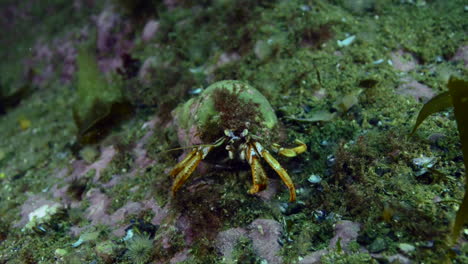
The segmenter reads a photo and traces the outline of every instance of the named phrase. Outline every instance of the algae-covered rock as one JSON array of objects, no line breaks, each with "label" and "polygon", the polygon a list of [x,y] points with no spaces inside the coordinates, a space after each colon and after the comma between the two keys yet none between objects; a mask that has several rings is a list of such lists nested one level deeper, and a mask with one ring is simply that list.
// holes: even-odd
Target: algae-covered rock
[{"label": "algae-covered rock", "polygon": [[120,86],[115,83],[109,84],[99,70],[96,60],[91,53],[86,48],[81,48],[77,59],[78,65],[78,88],[77,90],[78,96],[73,108],[73,114],[75,123],[78,128],[78,132],[77,139],[80,144],[89,144],[97,142],[105,136],[110,130],[115,125],[126,118],[132,111],[131,105],[125,97]]}]

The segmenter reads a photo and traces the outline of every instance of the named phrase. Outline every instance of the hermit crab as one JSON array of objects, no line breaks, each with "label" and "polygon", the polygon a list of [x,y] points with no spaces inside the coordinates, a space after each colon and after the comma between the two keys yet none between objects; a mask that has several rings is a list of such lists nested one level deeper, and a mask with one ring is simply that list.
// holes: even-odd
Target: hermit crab
[{"label": "hermit crab", "polygon": [[210,161],[220,164],[239,164],[239,162],[248,163],[251,170],[253,185],[249,190],[249,194],[254,194],[265,189],[267,184],[267,176],[261,164],[262,159],[278,174],[289,190],[290,197],[289,201],[295,201],[296,195],[294,184],[286,171],[264,146],[270,146],[271,150],[283,156],[292,157],[304,152],[307,148],[305,144],[299,140],[294,141],[298,146],[291,148],[284,148],[277,144],[270,143],[278,139],[278,131],[279,127],[278,120],[271,106],[267,100],[259,91],[242,81],[228,80],[217,82],[206,88],[197,98],[193,98],[173,111],[173,115],[179,141],[183,148],[191,148],[191,150],[169,173],[174,179],[172,189],[173,195],[184,184],[202,160]]}]

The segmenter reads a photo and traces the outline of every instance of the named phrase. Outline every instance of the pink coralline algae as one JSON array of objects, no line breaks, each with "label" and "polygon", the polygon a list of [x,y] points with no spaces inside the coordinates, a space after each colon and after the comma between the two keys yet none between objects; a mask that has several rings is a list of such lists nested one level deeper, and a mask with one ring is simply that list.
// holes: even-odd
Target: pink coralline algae
[{"label": "pink coralline algae", "polygon": [[85,214],[86,218],[90,220],[92,225],[101,224],[109,224],[109,215],[106,213],[111,203],[111,201],[109,197],[101,192],[97,189],[91,189],[86,195],[87,200],[90,202],[90,206],[86,210]]},{"label": "pink coralline algae", "polygon": [[101,71],[105,73],[112,72],[116,72],[118,69],[123,67],[123,61],[122,56],[129,53],[133,46],[133,40],[129,39],[133,30],[131,24],[125,20],[111,8],[108,8],[95,17],[97,33],[98,64]]},{"label": "pink coralline algae", "polygon": [[165,4],[168,9],[172,9],[176,8],[179,4],[179,0],[164,0],[163,3]]},{"label": "pink coralline algae", "polygon": [[160,124],[160,121],[158,117],[156,117],[151,120],[145,123],[143,126],[144,129],[148,129],[148,131],[137,143],[133,151],[135,156],[135,162],[136,166],[135,171],[132,172],[132,174],[136,173],[136,170],[143,169],[148,167],[155,163],[155,160],[150,159],[147,154],[147,150],[146,150],[145,146],[154,134],[154,129],[157,124]]},{"label": "pink coralline algae", "polygon": [[26,78],[30,80],[32,84],[38,87],[43,87],[56,76],[56,73],[60,73],[57,76],[61,82],[66,84],[70,83],[73,78],[76,71],[76,62],[77,50],[76,46],[84,40],[88,38],[88,32],[86,27],[76,32],[71,32],[62,37],[56,38],[47,44],[43,41],[39,40],[31,50],[31,56],[24,61]]},{"label": "pink coralline algae", "polygon": [[218,250],[228,262],[232,259],[232,253],[238,241],[241,237],[246,236],[247,232],[244,228],[233,228],[226,230],[219,233],[217,237],[217,248]]},{"label": "pink coralline algae", "polygon": [[451,59],[451,61],[461,61],[463,62],[465,67],[467,67],[468,65],[468,46],[462,46],[460,47],[459,47],[455,54]]},{"label": "pink coralline algae", "polygon": [[254,251],[261,257],[268,261],[268,263],[273,264],[282,263],[282,259],[279,253],[281,247],[278,241],[280,238],[282,231],[282,227],[280,223],[274,220],[268,219],[257,219],[250,224],[248,228],[249,232],[248,235],[250,239],[252,239]]},{"label": "pink coralline algae", "polygon": [[[77,69],[76,63],[77,49],[81,42],[89,38],[88,27],[84,27],[76,32],[70,32],[64,36],[54,39],[49,43],[39,40],[31,50],[31,56],[24,61],[25,69],[25,78],[29,80],[32,84],[38,87],[45,87],[49,82],[58,77],[61,82],[67,84],[71,82],[75,76]],[[97,57],[100,70],[105,73],[111,72],[115,72],[124,66],[123,56],[129,53],[134,46],[132,37],[133,29],[130,23],[109,8],[100,13],[94,20],[97,31]]]},{"label": "pink coralline algae", "polygon": [[156,225],[160,225],[162,221],[167,215],[167,209],[160,208],[153,199],[141,202],[129,202],[111,214],[108,212],[111,204],[111,200],[108,196],[97,189],[92,189],[86,194],[86,198],[91,205],[86,209],[85,216],[91,223],[91,226],[102,224],[110,227],[116,237],[121,237],[125,235],[125,230],[128,225],[125,220],[130,216],[136,215],[145,210],[151,210],[155,216],[152,221],[152,224]]},{"label": "pink coralline algae", "polygon": [[298,263],[303,264],[308,264],[321,263],[321,259],[324,255],[328,254],[330,250],[336,249],[337,243],[340,240],[340,245],[343,251],[348,252],[348,246],[351,241],[356,241],[361,225],[358,223],[346,220],[336,222],[335,229],[335,233],[334,237],[330,240],[328,248],[316,251],[302,258],[302,260]]},{"label": "pink coralline algae", "polygon": [[151,21],[148,21],[143,30],[142,35],[141,37],[144,42],[147,42],[153,39],[157,32],[159,28],[159,22],[154,20],[149,20]]},{"label": "pink coralline algae", "polygon": [[21,219],[14,224],[14,227],[23,227],[28,223],[29,219],[29,215],[36,210],[41,207],[47,205],[51,207],[59,205],[61,205],[57,202],[52,200],[46,199],[45,195],[39,194],[31,194],[21,207]]},{"label": "pink coralline algae", "polygon": [[396,89],[396,93],[399,94],[412,96],[415,100],[425,102],[432,98],[435,94],[435,92],[429,87],[421,83],[420,83],[413,79],[408,77],[408,78],[401,78],[402,84]]},{"label": "pink coralline algae", "polygon": [[97,35],[97,47],[100,52],[104,53],[109,52],[114,44],[115,40],[113,36],[114,35],[112,31],[117,25],[120,19],[119,15],[111,10],[112,9],[107,9],[100,13],[96,19]]},{"label": "pink coralline algae", "polygon": [[360,231],[360,225],[361,224],[346,220],[345,220],[338,222],[335,226],[335,236],[330,240],[329,247],[332,248],[336,248],[336,245],[339,239],[341,247],[344,251],[348,251],[348,244],[351,242],[356,240],[358,236],[358,232]]},{"label": "pink coralline algae", "polygon": [[[145,168],[156,162],[148,158],[145,146],[154,133],[154,128],[159,122],[159,118],[155,118],[145,123],[143,128],[148,130],[146,134],[137,142],[133,151],[136,160],[134,168],[128,173],[120,175],[113,175],[108,182],[102,183],[101,174],[109,165],[117,153],[116,149],[112,146],[101,147],[101,154],[98,160],[90,164],[82,160],[76,160],[71,163],[71,171],[68,167],[57,171],[55,176],[59,182],[52,187],[51,192],[54,198],[59,199],[65,208],[79,208],[82,204],[82,200],[89,202],[89,206],[85,209],[84,216],[91,223],[87,226],[79,227],[75,226],[71,228],[71,234],[75,236],[79,235],[82,231],[98,224],[108,225],[114,236],[121,237],[125,235],[125,229],[129,224],[128,220],[129,216],[135,216],[144,211],[152,211],[154,216],[151,222],[154,225],[160,225],[168,213],[168,206],[161,208],[153,198],[147,200],[137,201],[130,201],[114,212],[109,211],[112,201],[111,197],[106,194],[104,190],[119,185],[122,179],[135,176],[139,169]],[[82,198],[72,197],[68,191],[72,183],[86,178],[86,182],[90,181],[97,186],[84,194]],[[133,187],[130,191],[137,191],[139,185]]]},{"label": "pink coralline algae", "polygon": [[408,72],[415,69],[417,66],[417,61],[413,56],[411,53],[405,52],[402,50],[397,50],[399,51],[392,52],[390,56],[391,56],[392,64],[394,68],[400,71],[404,72]]},{"label": "pink coralline algae", "polygon": [[276,264],[282,263],[282,257],[278,254],[282,247],[278,242],[281,236],[282,230],[281,224],[274,220],[268,219],[256,219],[246,228],[233,228],[219,233],[216,240],[216,247],[227,261],[231,260],[232,256],[232,252],[235,246],[238,242],[239,238],[246,237],[252,241],[254,252],[260,257],[271,263]]}]

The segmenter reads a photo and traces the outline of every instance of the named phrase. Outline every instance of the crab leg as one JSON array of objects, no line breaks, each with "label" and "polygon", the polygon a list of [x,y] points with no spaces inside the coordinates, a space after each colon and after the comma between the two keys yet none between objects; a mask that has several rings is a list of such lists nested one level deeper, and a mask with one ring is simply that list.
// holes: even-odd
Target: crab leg
[{"label": "crab leg", "polygon": [[264,159],[270,166],[270,167],[274,169],[280,177],[287,187],[289,189],[290,197],[289,201],[293,203],[296,199],[296,193],[295,189],[294,184],[290,177],[286,171],[272,155],[257,142],[253,142],[256,150]]},{"label": "crab leg", "polygon": [[174,177],[185,168],[187,163],[191,161],[197,153],[198,151],[197,147],[196,149],[193,149],[189,154],[184,157],[184,159],[177,164],[176,165],[170,172],[169,174],[173,177]]},{"label": "crab leg", "polygon": [[204,159],[212,149],[219,146],[224,143],[225,139],[222,137],[214,143],[210,145],[203,145],[197,146],[180,162],[173,168],[169,174],[174,177],[175,177],[174,182],[172,188],[172,193],[175,194],[180,187],[184,184],[196,168],[200,162],[200,161]]},{"label": "crab leg", "polygon": [[252,179],[253,181],[253,185],[249,191],[250,194],[254,194],[259,192],[265,189],[267,184],[268,178],[267,180],[266,174],[261,166],[260,162],[259,161],[258,155],[252,146],[249,145],[246,149],[245,152],[245,156],[251,168]]},{"label": "crab leg", "polygon": [[175,194],[180,187],[184,184],[196,168],[202,159],[204,159],[206,156],[214,147],[212,144],[208,146],[198,146],[191,152],[179,163],[178,163],[170,173],[171,176],[175,177],[174,182],[172,188],[172,193]]},{"label": "crab leg", "polygon": [[299,146],[292,148],[284,148],[277,144],[273,144],[274,151],[281,155],[287,157],[294,157],[306,151],[307,149],[307,145],[301,141],[297,139],[296,138],[295,143],[299,145]]}]

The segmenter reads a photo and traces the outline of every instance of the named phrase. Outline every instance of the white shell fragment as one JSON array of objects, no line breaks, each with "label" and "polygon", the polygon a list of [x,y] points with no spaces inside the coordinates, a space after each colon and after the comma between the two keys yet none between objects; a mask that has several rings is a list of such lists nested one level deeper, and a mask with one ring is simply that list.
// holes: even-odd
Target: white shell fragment
[{"label": "white shell fragment", "polygon": [[337,43],[339,47],[343,47],[348,46],[354,42],[356,36],[354,35],[352,35],[343,40],[337,40]]},{"label": "white shell fragment", "polygon": [[318,183],[322,180],[320,176],[315,174],[312,174],[308,179],[309,182],[312,183]]},{"label": "white shell fragment", "polygon": [[436,161],[436,159],[435,157],[431,157],[421,156],[421,157],[413,159],[413,163],[418,166],[421,167],[432,168]]}]

